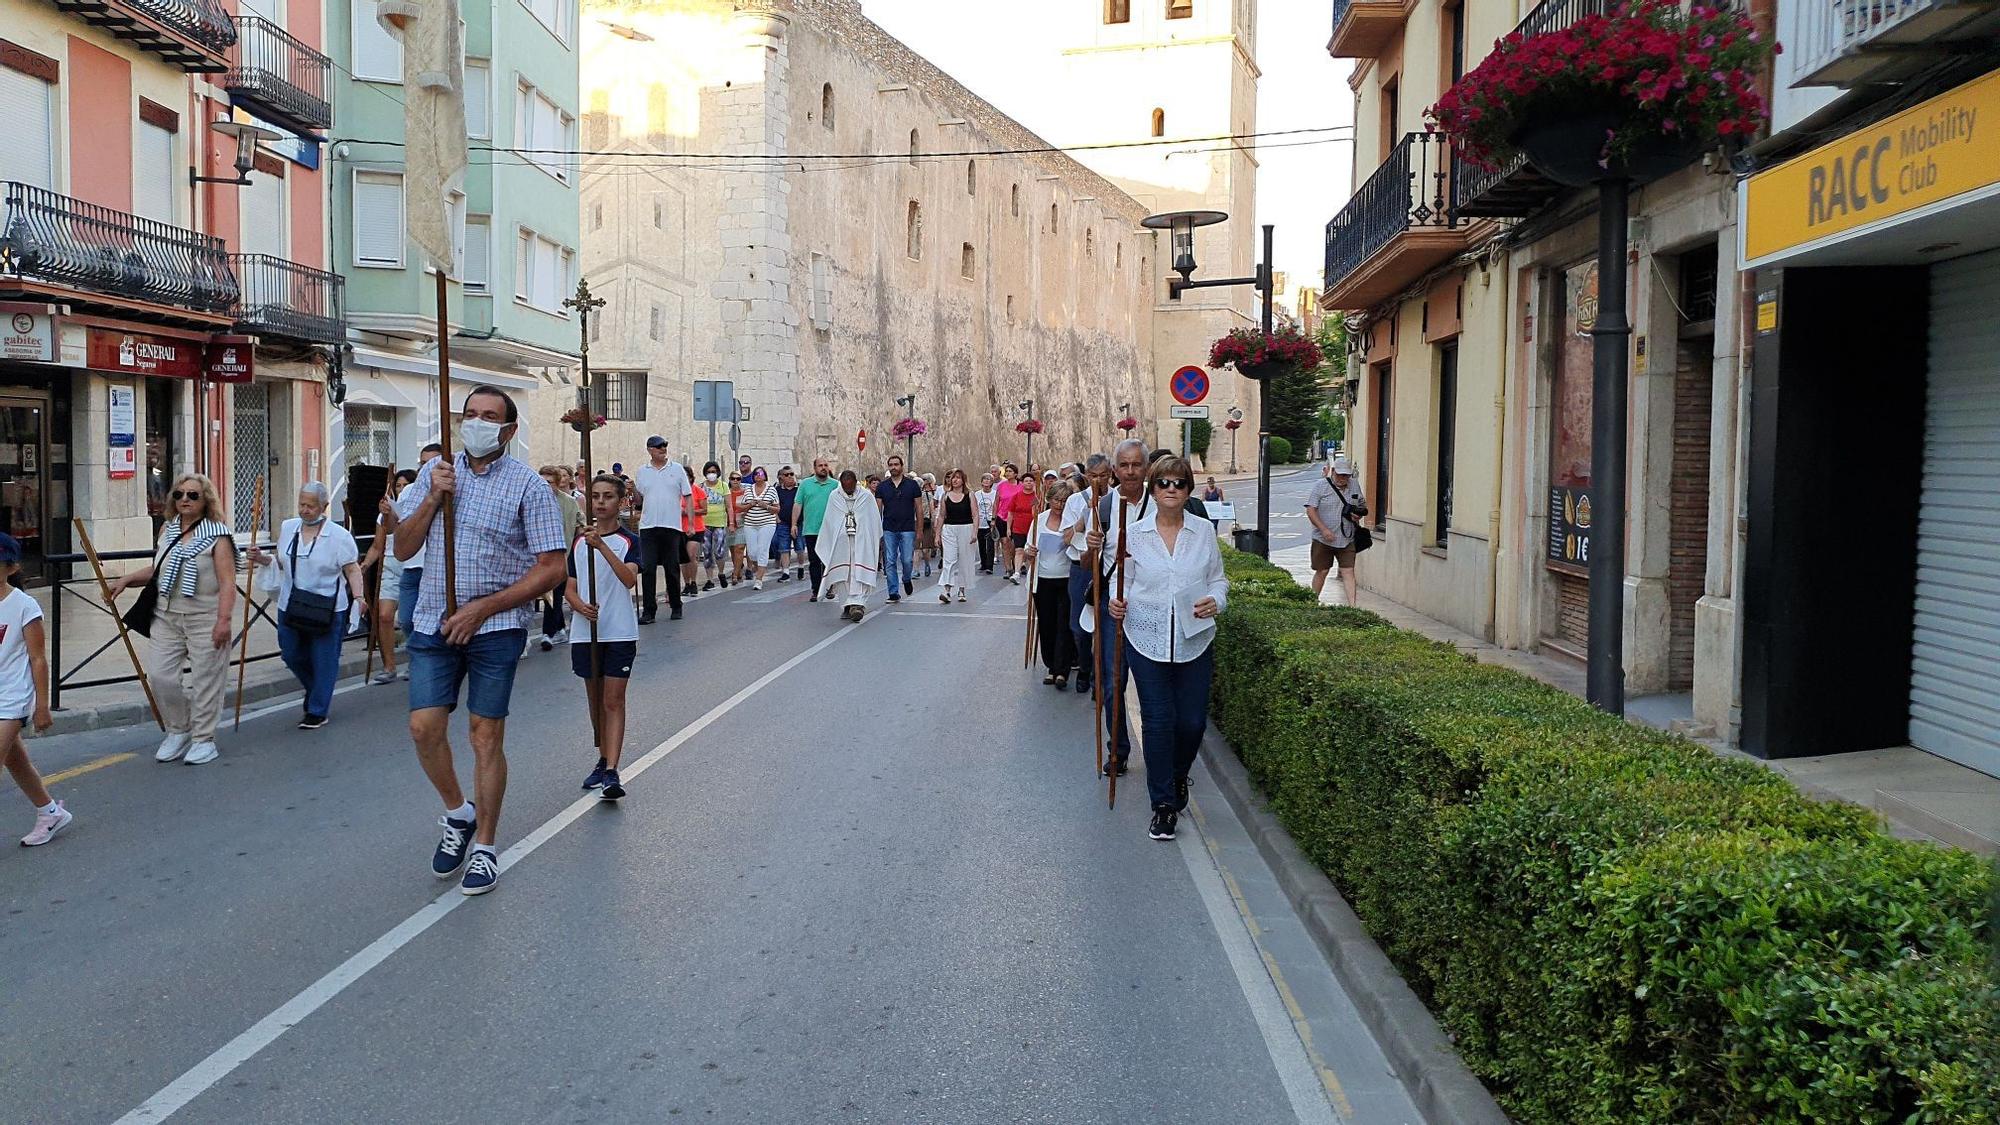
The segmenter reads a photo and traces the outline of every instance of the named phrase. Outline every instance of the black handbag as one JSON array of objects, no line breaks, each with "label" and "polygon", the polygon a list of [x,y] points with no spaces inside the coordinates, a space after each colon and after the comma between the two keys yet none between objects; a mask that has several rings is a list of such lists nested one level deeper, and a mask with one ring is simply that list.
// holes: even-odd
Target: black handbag
[{"label": "black handbag", "polygon": [[[320,593],[302,588],[295,582],[286,605],[280,615],[281,622],[298,632],[311,635],[324,635],[332,630],[337,616],[336,595]],[[296,533],[288,548],[294,580],[297,576],[297,545],[300,535]]]},{"label": "black handbag", "polygon": [[1360,520],[1353,515],[1353,510],[1342,493],[1336,488],[1336,496],[1340,499],[1343,510],[1343,519],[1354,524],[1355,530],[1351,540],[1351,545],[1357,554],[1367,550],[1374,545],[1372,533]]},{"label": "black handbag", "polygon": [[152,575],[147,585],[134,602],[120,617],[128,631],[150,638],[150,629],[156,614],[158,599],[158,585],[164,560],[187,534],[187,530],[184,526],[182,530],[155,561]]}]

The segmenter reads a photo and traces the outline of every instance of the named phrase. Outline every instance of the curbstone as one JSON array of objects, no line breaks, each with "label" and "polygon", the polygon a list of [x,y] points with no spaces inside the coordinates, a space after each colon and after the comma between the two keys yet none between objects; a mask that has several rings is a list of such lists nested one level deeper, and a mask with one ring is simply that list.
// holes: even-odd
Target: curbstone
[{"label": "curbstone", "polygon": [[1457,1053],[1449,1037],[1372,938],[1329,878],[1300,851],[1248,776],[1246,769],[1224,737],[1210,724],[1200,754],[1216,786],[1248,832],[1363,1019],[1414,1102],[1432,1125],[1506,1125],[1510,1119]]},{"label": "curbstone", "polygon": [[[48,738],[133,725],[151,724],[154,720],[150,707],[143,695],[137,699],[100,706],[67,707],[53,714],[54,726],[36,737]],[[274,663],[276,674],[260,676],[254,670],[245,685],[243,697],[246,707],[300,691],[298,683],[279,661]],[[358,652],[341,660],[339,680],[361,674],[367,663],[367,653]],[[225,692],[223,722],[227,724],[234,712],[234,679],[232,674]]]}]

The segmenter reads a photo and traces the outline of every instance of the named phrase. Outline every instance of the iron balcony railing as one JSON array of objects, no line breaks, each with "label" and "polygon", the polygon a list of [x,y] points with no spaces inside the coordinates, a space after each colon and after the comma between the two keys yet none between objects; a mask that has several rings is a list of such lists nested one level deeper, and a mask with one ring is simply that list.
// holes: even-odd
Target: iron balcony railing
[{"label": "iron balcony railing", "polygon": [[222,83],[232,96],[264,117],[304,132],[328,128],[331,123],[330,85],[332,60],[267,20],[254,14],[236,16],[236,42]]},{"label": "iron balcony railing", "polygon": [[1591,15],[1608,15],[1625,5],[1628,0],[1544,0],[1515,28],[1515,33],[1525,38],[1570,27],[1583,17]]},{"label": "iron balcony railing", "polygon": [[212,72],[223,69],[219,59],[236,40],[237,31],[229,13],[215,0],[52,0],[57,8],[118,37],[140,44],[183,69],[194,72]]},{"label": "iron balcony railing", "polygon": [[[1964,49],[1960,34],[1994,6],[1991,0],[1957,3],[1945,0],[1806,0],[1779,17],[1789,17],[1791,27],[1781,26],[1796,86],[1844,86],[1896,80],[1920,69],[1930,58]],[[1991,33],[1973,37],[1992,39]]]},{"label": "iron balcony railing", "polygon": [[1453,148],[1445,136],[1429,133],[1409,133],[1326,227],[1324,283],[1330,290],[1399,235],[1414,229],[1452,229],[1462,225],[1453,202]]},{"label": "iron balcony railing", "polygon": [[67,197],[33,185],[9,181],[0,184],[5,196],[4,220],[0,220],[0,274],[78,289],[130,301],[141,301],[205,313],[223,313],[235,306],[239,292],[221,239]]},{"label": "iron balcony railing", "polygon": [[345,328],[342,314],[344,278],[338,274],[305,266],[279,257],[256,254],[230,254],[229,263],[239,281],[241,294],[237,311],[238,327],[245,332],[282,336],[310,343],[335,344],[344,340]]},{"label": "iron balcony railing", "polygon": [[1337,32],[1342,20],[1351,6],[1352,0],[1333,0],[1332,11],[1332,29]]}]

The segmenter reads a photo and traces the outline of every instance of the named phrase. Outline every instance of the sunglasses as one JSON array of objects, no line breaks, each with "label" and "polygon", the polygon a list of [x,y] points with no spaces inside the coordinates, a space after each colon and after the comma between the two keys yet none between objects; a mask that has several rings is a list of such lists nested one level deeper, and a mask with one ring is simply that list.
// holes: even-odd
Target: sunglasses
[{"label": "sunglasses", "polygon": [[1193,482],[1186,478],[1171,478],[1163,477],[1152,480],[1152,486],[1155,490],[1172,489],[1182,491],[1191,491],[1193,487]]},{"label": "sunglasses", "polygon": [[197,501],[203,499],[202,493],[198,490],[185,491],[175,490],[170,493],[170,497],[174,500],[180,500]]}]

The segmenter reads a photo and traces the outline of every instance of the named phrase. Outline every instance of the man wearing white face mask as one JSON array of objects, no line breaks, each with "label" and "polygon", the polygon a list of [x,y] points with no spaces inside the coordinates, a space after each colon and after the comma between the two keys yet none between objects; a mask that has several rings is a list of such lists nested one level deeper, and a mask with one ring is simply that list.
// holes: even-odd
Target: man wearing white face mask
[{"label": "man wearing white face mask", "polygon": [[[413,615],[414,631],[409,643],[411,731],[421,765],[444,803],[443,836],[432,857],[432,874],[446,879],[463,872],[461,892],[477,896],[493,889],[499,872],[494,842],[507,778],[503,738],[515,671],[534,613],[532,601],[565,579],[566,533],[555,496],[532,467],[502,452],[518,430],[517,406],[502,390],[480,385],[466,395],[460,428],[462,447],[450,464],[434,458],[397,501],[396,556],[405,559],[424,549],[427,561]],[[447,721],[464,684],[475,760],[475,801],[468,801],[458,781],[447,736]],[[442,498],[453,496],[456,613],[446,614]]]}]

